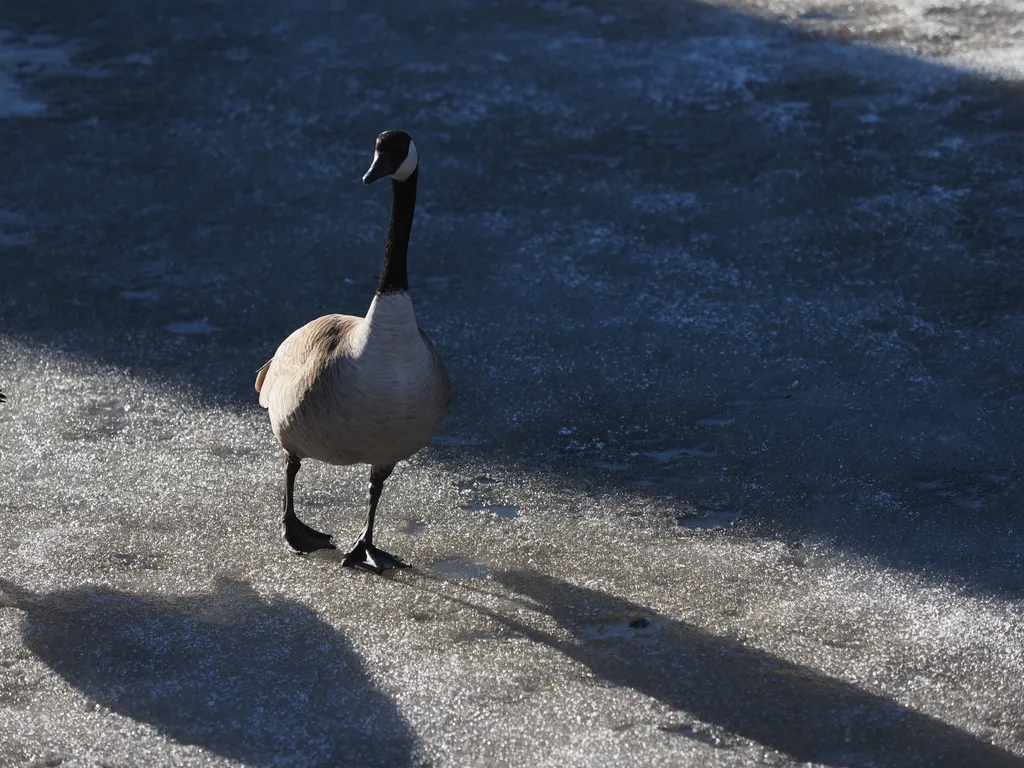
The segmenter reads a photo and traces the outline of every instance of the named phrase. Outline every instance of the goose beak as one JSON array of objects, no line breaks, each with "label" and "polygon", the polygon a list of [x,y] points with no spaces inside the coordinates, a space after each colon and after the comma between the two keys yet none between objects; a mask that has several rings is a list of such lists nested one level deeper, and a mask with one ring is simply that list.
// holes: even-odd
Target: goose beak
[{"label": "goose beak", "polygon": [[379,179],[390,174],[387,163],[384,157],[379,154],[375,154],[373,161],[370,167],[364,175],[362,179],[364,184],[370,184]]}]

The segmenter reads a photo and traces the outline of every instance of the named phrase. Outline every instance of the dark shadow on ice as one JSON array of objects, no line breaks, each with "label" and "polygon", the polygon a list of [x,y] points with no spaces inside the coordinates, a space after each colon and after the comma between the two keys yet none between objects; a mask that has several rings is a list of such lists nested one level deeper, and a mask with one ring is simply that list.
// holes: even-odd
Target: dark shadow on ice
[{"label": "dark shadow on ice", "polygon": [[334,766],[339,765],[398,766],[410,764],[414,737],[390,700],[371,683],[359,658],[342,635],[322,621],[308,606],[282,598],[264,600],[246,584],[223,579],[212,593],[189,596],[136,595],[101,587],[85,587],[46,594],[31,594],[6,582],[0,583],[0,601],[24,610],[24,644],[67,682],[89,698],[122,715],[148,723],[178,742],[195,745],[248,765]]},{"label": "dark shadow on ice", "polygon": [[[799,760],[832,766],[891,766],[1021,768],[1023,760],[956,727],[835,678],[677,620],[659,616],[649,608],[531,571],[496,573],[494,580],[551,617],[572,636],[567,641],[477,606],[473,606],[538,642],[547,644],[589,668],[598,678],[635,690],[698,718],[702,723],[755,741]],[[633,631],[628,625],[635,620],[647,626]],[[692,729],[680,729],[680,734],[698,732],[702,725]]]}]

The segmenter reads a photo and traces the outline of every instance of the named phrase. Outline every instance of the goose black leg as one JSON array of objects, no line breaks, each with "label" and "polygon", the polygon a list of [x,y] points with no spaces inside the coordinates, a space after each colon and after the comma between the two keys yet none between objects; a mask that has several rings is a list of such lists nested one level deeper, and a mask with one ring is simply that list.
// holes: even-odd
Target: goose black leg
[{"label": "goose black leg", "polygon": [[371,468],[369,495],[369,509],[365,526],[363,531],[350,552],[346,554],[342,564],[347,567],[351,567],[377,573],[394,568],[404,568],[409,566],[400,559],[375,547],[373,543],[373,530],[376,510],[384,483],[394,469],[394,465]]},{"label": "goose black leg", "polygon": [[288,455],[285,496],[284,513],[282,524],[284,539],[293,552],[300,554],[307,554],[322,548],[335,549],[331,535],[319,532],[303,523],[295,514],[293,500],[294,482],[301,465],[300,460]]}]

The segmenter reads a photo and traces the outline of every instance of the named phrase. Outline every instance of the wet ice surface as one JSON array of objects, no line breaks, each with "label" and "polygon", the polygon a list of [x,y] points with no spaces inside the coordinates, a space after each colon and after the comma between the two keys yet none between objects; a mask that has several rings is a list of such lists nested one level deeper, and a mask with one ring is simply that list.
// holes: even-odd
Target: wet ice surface
[{"label": "wet ice surface", "polygon": [[[37,96],[29,95],[21,84],[22,78],[31,75],[45,75],[57,72],[66,73],[70,70],[70,57],[77,46],[45,34],[16,35],[6,29],[0,28],[0,119],[36,117],[46,114],[47,104]],[[0,244],[7,245],[0,239]]]},{"label": "wet ice surface", "polygon": [[[721,6],[551,2],[536,5],[311,3],[296,8],[237,2],[197,6],[104,1],[99,5],[10,4],[0,12],[0,177],[0,481],[0,765],[660,765],[1007,766],[1024,764],[1024,545],[1019,472],[1022,380],[1020,10],[1013,4],[773,2]],[[251,384],[284,335],[323,311],[363,312],[375,285],[388,208],[387,191],[358,183],[382,127],[409,127],[424,159],[410,270],[420,322],[444,353],[457,388],[454,412],[431,446],[395,472],[382,499],[377,543],[415,566],[379,579],[341,569],[339,551],[298,558],[285,551],[278,525],[283,466]],[[296,489],[300,515],[345,547],[363,524],[366,470],[305,463]],[[1001,74],[1008,82],[973,77],[962,66]]]},{"label": "wet ice surface", "polygon": [[503,519],[514,519],[519,516],[521,509],[516,505],[504,503],[495,503],[494,498],[500,495],[499,485],[496,480],[485,475],[481,475],[469,480],[460,482],[457,486],[459,494],[465,498],[465,507],[466,511],[489,513]]},{"label": "wet ice surface", "polygon": [[[221,329],[210,324],[204,320],[198,320],[196,321],[182,321],[171,323],[165,326],[165,330],[171,333],[181,335],[185,335],[208,334],[216,332]],[[125,297],[128,298],[135,298],[138,296]]]},{"label": "wet ice surface", "polygon": [[697,530],[727,528],[731,527],[739,521],[741,513],[736,510],[723,509],[701,512],[691,515],[685,515],[677,519],[679,525],[686,529]]}]

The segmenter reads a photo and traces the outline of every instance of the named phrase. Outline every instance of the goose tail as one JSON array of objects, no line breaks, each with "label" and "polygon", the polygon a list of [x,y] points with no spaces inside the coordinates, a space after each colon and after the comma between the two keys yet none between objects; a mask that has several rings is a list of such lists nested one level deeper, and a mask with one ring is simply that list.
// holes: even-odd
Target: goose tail
[{"label": "goose tail", "polygon": [[267,361],[257,372],[255,383],[255,390],[259,393],[261,392],[268,371],[273,360],[273,358]]}]

